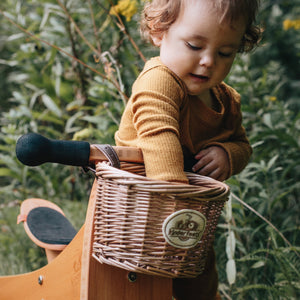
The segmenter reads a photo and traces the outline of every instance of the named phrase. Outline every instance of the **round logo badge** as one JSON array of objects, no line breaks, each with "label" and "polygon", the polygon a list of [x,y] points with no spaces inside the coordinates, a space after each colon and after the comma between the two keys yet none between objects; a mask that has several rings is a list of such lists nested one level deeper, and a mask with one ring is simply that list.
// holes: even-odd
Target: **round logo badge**
[{"label": "round logo badge", "polygon": [[163,224],[162,229],[164,237],[169,244],[177,248],[187,249],[195,246],[200,240],[203,234],[205,227],[206,223],[206,219],[204,215],[199,212],[195,210],[189,209],[183,209],[172,214],[166,218]]}]

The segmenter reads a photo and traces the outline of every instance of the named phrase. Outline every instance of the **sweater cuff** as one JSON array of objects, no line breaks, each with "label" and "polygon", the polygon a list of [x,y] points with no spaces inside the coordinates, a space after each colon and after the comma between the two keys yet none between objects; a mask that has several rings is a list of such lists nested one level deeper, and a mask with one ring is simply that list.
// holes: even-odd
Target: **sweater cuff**
[{"label": "sweater cuff", "polygon": [[249,161],[250,157],[252,153],[252,149],[250,145],[245,145],[245,143],[229,142],[222,143],[216,142],[215,143],[211,143],[205,146],[205,148],[207,148],[213,146],[217,146],[222,148],[227,154],[229,161],[230,167],[230,171],[228,175],[228,178],[234,175],[239,173],[245,168]]}]

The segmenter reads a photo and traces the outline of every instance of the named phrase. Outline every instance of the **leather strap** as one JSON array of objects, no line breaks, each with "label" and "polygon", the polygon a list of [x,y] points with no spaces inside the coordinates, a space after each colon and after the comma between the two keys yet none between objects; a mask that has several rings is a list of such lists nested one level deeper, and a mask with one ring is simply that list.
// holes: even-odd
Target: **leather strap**
[{"label": "leather strap", "polygon": [[107,144],[98,144],[94,146],[98,147],[96,148],[98,149],[106,156],[112,167],[119,168],[120,168],[120,163],[119,158],[117,154],[111,145]]}]

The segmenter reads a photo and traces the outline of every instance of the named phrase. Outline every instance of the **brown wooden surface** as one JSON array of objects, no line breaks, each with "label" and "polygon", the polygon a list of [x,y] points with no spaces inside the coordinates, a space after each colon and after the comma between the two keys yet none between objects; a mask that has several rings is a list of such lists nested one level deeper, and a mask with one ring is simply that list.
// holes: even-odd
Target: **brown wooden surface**
[{"label": "brown wooden surface", "polygon": [[[101,264],[93,258],[91,259],[90,270],[89,293],[88,300],[155,300],[172,300],[172,280],[168,278],[156,277],[137,273],[137,280],[134,282],[130,282],[128,278],[128,271],[104,264]],[[96,282],[91,278],[97,279],[97,282]]]},{"label": "brown wooden surface", "polygon": [[[127,147],[113,146],[114,149],[118,156],[120,161],[143,163],[143,157],[142,152],[139,148],[131,147]],[[95,145],[91,145],[90,148],[90,154],[89,161],[92,162],[107,161],[106,157]]]},{"label": "brown wooden surface", "polygon": [[[82,228],[71,242],[60,255],[49,264],[42,268],[32,272],[13,276],[0,277],[0,299],[3,300],[55,300],[79,300],[80,290],[81,259],[82,249],[82,243],[84,230]],[[39,276],[43,276],[43,281],[40,285],[38,281]]]},{"label": "brown wooden surface", "polygon": [[89,296],[89,291],[90,269],[90,264],[92,247],[93,227],[94,212],[96,203],[96,192],[97,182],[98,181],[94,180],[90,195],[88,207],[86,217],[85,223],[84,236],[82,248],[82,266],[81,279],[81,283],[80,300],[87,300]]}]

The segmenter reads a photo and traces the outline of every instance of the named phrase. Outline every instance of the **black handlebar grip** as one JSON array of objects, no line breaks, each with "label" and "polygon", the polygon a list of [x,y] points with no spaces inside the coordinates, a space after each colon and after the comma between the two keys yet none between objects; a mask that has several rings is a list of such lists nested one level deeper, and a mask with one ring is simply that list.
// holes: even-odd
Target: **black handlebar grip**
[{"label": "black handlebar grip", "polygon": [[16,154],[18,159],[24,164],[30,166],[37,166],[47,162],[59,163],[61,164],[77,166],[86,166],[89,164],[90,146],[88,142],[80,141],[72,141],[54,140],[46,138],[44,136],[34,133],[30,133],[20,137],[17,142],[16,149]]}]

